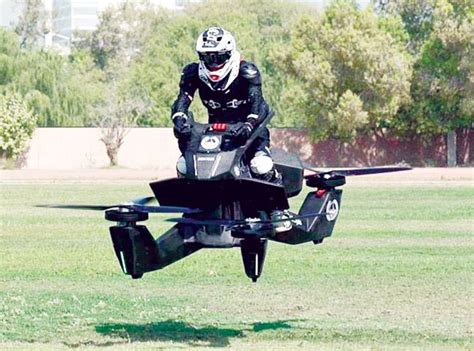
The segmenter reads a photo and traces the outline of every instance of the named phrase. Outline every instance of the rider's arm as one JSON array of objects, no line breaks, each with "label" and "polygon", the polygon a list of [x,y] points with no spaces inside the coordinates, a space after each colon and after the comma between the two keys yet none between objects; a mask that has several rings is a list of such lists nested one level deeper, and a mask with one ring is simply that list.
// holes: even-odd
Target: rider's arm
[{"label": "rider's arm", "polygon": [[249,89],[248,94],[250,105],[250,112],[247,118],[246,122],[250,123],[253,128],[264,120],[267,114],[267,105],[263,97],[262,88],[261,76],[259,71],[255,64],[249,62],[245,62],[241,67],[241,74],[248,82]]},{"label": "rider's arm", "polygon": [[182,72],[179,86],[180,90],[177,98],[173,104],[171,110],[171,118],[173,119],[178,116],[183,116],[187,118],[188,114],[188,110],[191,103],[193,99],[197,86],[196,78],[197,76],[198,64],[192,63],[186,66],[185,66]]}]

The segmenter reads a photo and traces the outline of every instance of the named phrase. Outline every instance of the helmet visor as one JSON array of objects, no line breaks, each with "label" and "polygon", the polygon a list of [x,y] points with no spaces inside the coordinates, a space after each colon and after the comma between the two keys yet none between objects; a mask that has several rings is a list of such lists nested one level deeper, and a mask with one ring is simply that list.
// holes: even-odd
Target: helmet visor
[{"label": "helmet visor", "polygon": [[231,52],[208,52],[204,53],[199,53],[199,58],[204,64],[208,69],[218,69],[222,65],[229,60],[231,56]]}]

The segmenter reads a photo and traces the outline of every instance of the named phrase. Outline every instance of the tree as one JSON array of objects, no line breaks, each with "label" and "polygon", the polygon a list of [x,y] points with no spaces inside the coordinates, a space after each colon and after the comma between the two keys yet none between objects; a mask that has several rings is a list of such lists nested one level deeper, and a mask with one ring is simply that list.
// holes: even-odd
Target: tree
[{"label": "tree", "polygon": [[410,80],[412,72],[412,59],[403,47],[398,37],[394,37],[383,29],[387,22],[382,22],[370,8],[360,11],[351,1],[336,1],[327,8],[322,16],[301,18],[292,35],[292,42],[287,51],[272,52],[273,61],[283,70],[300,82],[300,88],[296,90],[295,102],[300,115],[305,117],[305,124],[314,138],[320,140],[335,136],[343,140],[350,140],[359,132],[371,131],[381,135],[391,125],[400,106],[409,99]]},{"label": "tree", "polygon": [[18,95],[12,94],[7,94],[5,95],[0,95],[0,154],[8,158],[17,158],[25,150],[35,128],[36,124],[36,115],[29,110],[24,102]]},{"label": "tree", "polygon": [[82,126],[90,124],[92,107],[102,100],[104,92],[104,73],[97,69],[89,55],[83,51],[76,50],[68,57],[61,56],[53,51],[48,51],[33,49],[20,49],[18,42],[18,37],[12,32],[0,28],[0,93],[13,92],[19,94],[38,117],[38,126]]},{"label": "tree", "polygon": [[108,93],[104,102],[98,105],[95,109],[96,118],[94,124],[101,128],[101,140],[104,144],[110,161],[110,166],[118,165],[118,153],[131,127],[135,126],[137,122],[149,109],[148,96],[144,94],[137,94],[137,89],[130,89],[130,67],[140,53],[148,38],[149,29],[153,23],[166,14],[159,11],[147,3],[138,3],[124,2],[116,6],[109,7],[101,14],[98,28],[93,33],[77,33],[82,38],[75,43],[77,49],[82,52],[88,50],[96,65],[104,75]]},{"label": "tree", "polygon": [[33,48],[38,42],[38,41],[43,39],[46,31],[46,23],[47,15],[42,0],[25,0],[23,11],[19,18],[18,22],[15,28],[15,32],[20,36],[20,47],[25,48]]},{"label": "tree", "polygon": [[77,33],[77,39],[74,43],[75,47],[83,49],[89,50],[95,62],[100,69],[106,70],[117,61],[119,65],[128,65],[135,56],[140,53],[149,38],[149,28],[156,22],[168,17],[168,12],[159,9],[146,2],[135,2],[125,1],[116,5],[108,6],[99,16],[99,23],[97,29],[91,33],[87,32],[81,32]]},{"label": "tree", "polygon": [[[413,101],[406,111],[416,118],[414,123],[418,133],[431,135],[469,126],[473,121],[473,108],[474,55],[473,51],[474,33],[472,29],[474,25],[474,9],[464,8],[455,2],[439,1],[433,9],[432,29],[418,54],[418,59],[415,65],[415,72],[412,91]],[[410,118],[405,117],[405,122]]]},{"label": "tree", "polygon": [[148,104],[137,98],[130,97],[126,99],[121,99],[117,93],[116,87],[109,92],[107,100],[101,105],[96,108],[96,113],[97,117],[95,125],[101,129],[101,140],[104,144],[110,161],[110,166],[114,166],[118,165],[118,152],[124,141],[126,136],[132,127],[136,125],[137,116],[145,113],[148,108]]},{"label": "tree", "polygon": [[[395,14],[401,14],[410,37],[410,45],[416,57],[411,92],[412,100],[401,108],[394,126],[401,135],[423,135],[427,137],[442,133],[448,133],[448,153],[456,155],[454,131],[463,128],[470,128],[474,120],[474,53],[473,49],[474,37],[474,9],[469,1],[461,0],[420,0],[416,1],[398,0],[389,5],[388,10]],[[455,163],[455,159],[450,161],[451,165]],[[403,15],[412,12],[411,16]],[[423,20],[413,20],[417,18],[423,18]]]},{"label": "tree", "polygon": [[416,54],[420,49],[423,44],[428,37],[433,28],[433,7],[436,1],[437,0],[379,0],[374,2],[381,16],[400,16],[406,32],[408,34],[407,47],[411,52]]}]

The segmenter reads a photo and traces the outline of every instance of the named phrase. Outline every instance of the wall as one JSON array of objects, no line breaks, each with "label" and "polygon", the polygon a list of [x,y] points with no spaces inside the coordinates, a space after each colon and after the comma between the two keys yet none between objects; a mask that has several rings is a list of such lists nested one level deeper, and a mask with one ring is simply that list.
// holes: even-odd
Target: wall
[{"label": "wall", "polygon": [[[446,139],[443,135],[425,140],[421,138],[414,138],[407,140],[403,140],[393,137],[382,138],[374,136],[361,137],[350,143],[342,143],[334,139],[312,144],[305,131],[292,129],[275,129],[272,134],[273,146],[300,153],[300,157],[310,164],[322,166],[362,166],[392,164],[405,162],[413,166],[429,166],[441,167],[446,166],[447,158]],[[457,130],[457,159],[458,165],[473,164],[474,148],[474,129]]]},{"label": "wall", "polygon": [[[109,163],[104,144],[100,140],[101,134],[100,129],[90,128],[38,128],[34,132],[26,159],[24,168],[31,169],[66,169],[89,168],[99,168],[108,167]],[[172,130],[167,128],[134,128],[129,131],[122,146],[119,151],[118,158],[121,167],[131,168],[168,169],[173,166],[180,154]]]},{"label": "wall", "polygon": [[[402,141],[395,138],[384,139],[373,137],[360,138],[353,143],[341,143],[335,140],[316,143],[312,143],[304,130],[289,129],[271,129],[272,146],[297,153],[306,164],[316,166],[346,166],[351,167],[390,164],[406,162],[413,166],[446,166],[446,142],[444,137],[431,138],[428,142],[418,139]],[[24,169],[58,169],[103,168],[109,164],[104,145],[100,140],[100,129],[90,128],[38,128],[34,133],[26,159]],[[130,130],[118,155],[120,166],[135,169],[149,169],[173,171],[175,163],[180,154],[172,130],[168,128],[135,128]],[[457,159],[459,164],[472,164],[474,154],[473,129],[458,131],[457,135],[458,155]]]}]

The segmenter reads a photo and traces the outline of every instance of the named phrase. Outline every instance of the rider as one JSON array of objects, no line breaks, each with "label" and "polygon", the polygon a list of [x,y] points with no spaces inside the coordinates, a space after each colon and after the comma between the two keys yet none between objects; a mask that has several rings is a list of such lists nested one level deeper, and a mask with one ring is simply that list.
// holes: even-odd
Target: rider
[{"label": "rider", "polygon": [[[172,107],[172,120],[181,151],[184,155],[185,141],[191,134],[192,118],[188,110],[197,89],[201,99],[208,111],[209,123],[226,123],[231,134],[242,143],[250,137],[257,126],[266,118],[273,114],[269,106],[263,98],[261,84],[261,77],[258,69],[255,64],[243,60],[236,48],[236,43],[233,35],[221,27],[211,27],[201,33],[197,41],[196,50],[199,56],[199,63],[191,63],[184,67],[181,77],[179,94]],[[248,153],[250,169],[253,177],[281,185],[283,179],[274,166],[269,147],[270,143],[269,131],[266,127],[261,136],[257,137],[251,146]],[[182,175],[186,174],[186,165],[183,155],[177,161],[177,172]]]}]

